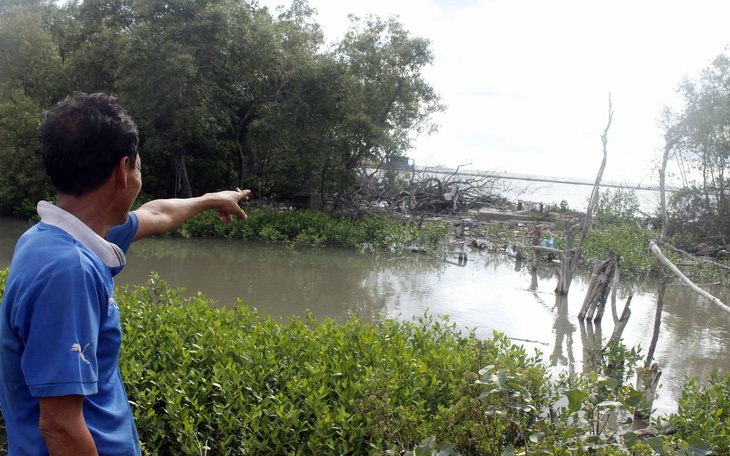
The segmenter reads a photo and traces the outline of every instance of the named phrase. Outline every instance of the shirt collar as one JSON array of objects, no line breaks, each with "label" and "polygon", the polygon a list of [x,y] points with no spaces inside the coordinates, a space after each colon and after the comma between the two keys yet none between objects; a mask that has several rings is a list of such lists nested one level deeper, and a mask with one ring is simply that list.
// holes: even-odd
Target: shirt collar
[{"label": "shirt collar", "polygon": [[80,220],[70,213],[46,201],[40,201],[37,206],[37,211],[41,218],[41,222],[60,228],[93,252],[109,267],[123,267],[126,263],[126,258],[124,252],[116,245],[102,238]]}]

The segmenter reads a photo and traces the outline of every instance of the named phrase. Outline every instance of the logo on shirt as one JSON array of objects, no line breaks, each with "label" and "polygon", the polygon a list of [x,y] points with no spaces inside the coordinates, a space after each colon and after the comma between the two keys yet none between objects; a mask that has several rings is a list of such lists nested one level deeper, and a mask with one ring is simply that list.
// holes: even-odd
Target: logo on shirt
[{"label": "logo on shirt", "polygon": [[115,307],[113,308],[119,309],[119,308],[116,303],[114,299],[115,298],[110,297],[108,300],[108,305],[111,307]]},{"label": "logo on shirt", "polygon": [[91,343],[87,343],[82,350],[80,344],[76,343],[74,343],[71,348],[72,353],[73,352],[78,352],[80,356],[81,359],[88,364],[90,364],[90,362],[85,358],[84,353],[90,344]]}]

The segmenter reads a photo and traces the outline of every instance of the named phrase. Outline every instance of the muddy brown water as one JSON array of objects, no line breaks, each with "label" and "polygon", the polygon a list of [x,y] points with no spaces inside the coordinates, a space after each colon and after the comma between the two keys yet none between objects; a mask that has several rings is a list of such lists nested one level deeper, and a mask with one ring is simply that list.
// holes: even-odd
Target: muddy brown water
[{"label": "muddy brown water", "polygon": [[[558,278],[548,267],[532,275],[528,264],[520,264],[505,255],[469,252],[466,264],[460,264],[455,256],[438,259],[415,254],[399,258],[337,250],[304,251],[296,252],[286,248],[238,241],[156,238],[139,241],[130,248],[127,267],[117,278],[117,285],[145,284],[152,270],[171,285],[186,287],[186,296],[200,291],[220,306],[232,307],[240,297],[244,304],[278,318],[304,314],[309,310],[316,319],[331,318],[342,323],[352,317],[372,322],[383,317],[408,319],[428,313],[434,316],[445,316],[460,329],[474,330],[478,337],[489,338],[495,330],[526,346],[531,353],[536,348],[544,354],[543,359],[556,370],[581,371],[587,337],[598,332],[608,339],[613,329],[612,317],[608,309],[601,328],[580,324],[577,318],[587,285],[587,275],[579,275],[574,280],[566,303],[557,303],[553,292]],[[716,310],[715,305],[680,286],[670,286],[667,291],[660,338],[655,358],[663,372],[659,399],[655,406],[660,414],[676,411],[676,399],[687,376],[705,377],[714,369],[730,371],[730,313]],[[640,345],[645,353],[649,345],[654,321],[656,284],[653,279],[621,284],[619,298],[619,314],[629,292],[633,289],[632,314],[623,338],[628,345]],[[29,224],[17,220],[0,218],[0,268],[8,267],[12,256],[13,245]],[[709,289],[725,302],[730,302],[727,289]]]}]

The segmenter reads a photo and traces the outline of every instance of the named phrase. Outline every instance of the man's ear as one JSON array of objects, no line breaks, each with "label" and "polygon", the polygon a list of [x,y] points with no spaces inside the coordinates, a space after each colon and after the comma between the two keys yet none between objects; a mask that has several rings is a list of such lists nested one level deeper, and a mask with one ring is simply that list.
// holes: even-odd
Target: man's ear
[{"label": "man's ear", "polygon": [[113,174],[117,183],[122,189],[126,189],[128,185],[128,176],[127,174],[130,161],[129,157],[125,156],[119,161],[114,170]]}]

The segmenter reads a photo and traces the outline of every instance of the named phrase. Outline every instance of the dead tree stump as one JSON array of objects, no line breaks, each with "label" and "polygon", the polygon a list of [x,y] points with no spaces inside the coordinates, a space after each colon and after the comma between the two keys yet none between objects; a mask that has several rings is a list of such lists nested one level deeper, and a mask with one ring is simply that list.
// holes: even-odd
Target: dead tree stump
[{"label": "dead tree stump", "polygon": [[582,308],[578,315],[579,320],[592,320],[599,323],[602,319],[606,303],[610,294],[612,284],[614,275],[619,266],[619,255],[615,254],[611,249],[607,253],[607,259],[600,263],[596,264]]}]

